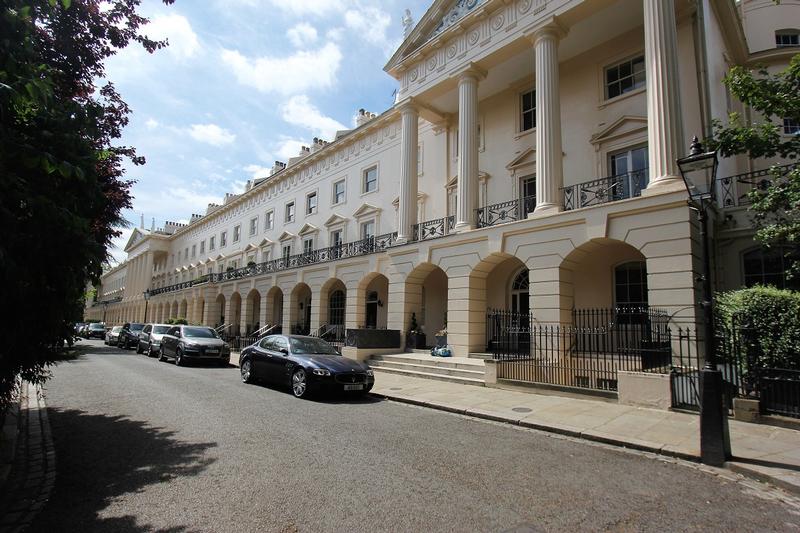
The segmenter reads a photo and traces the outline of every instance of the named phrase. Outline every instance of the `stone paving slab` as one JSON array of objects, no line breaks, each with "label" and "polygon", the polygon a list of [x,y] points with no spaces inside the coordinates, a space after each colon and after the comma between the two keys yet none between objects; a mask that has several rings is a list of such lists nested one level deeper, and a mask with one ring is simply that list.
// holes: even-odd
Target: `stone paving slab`
[{"label": "stone paving slab", "polygon": [[[695,414],[639,408],[600,401],[491,388],[477,388],[459,384],[381,373],[371,393],[379,396],[414,404],[591,440],[695,461],[699,461],[699,417]],[[800,495],[800,431],[791,429],[730,420],[729,425],[734,458],[725,465],[732,470],[772,484]]]}]

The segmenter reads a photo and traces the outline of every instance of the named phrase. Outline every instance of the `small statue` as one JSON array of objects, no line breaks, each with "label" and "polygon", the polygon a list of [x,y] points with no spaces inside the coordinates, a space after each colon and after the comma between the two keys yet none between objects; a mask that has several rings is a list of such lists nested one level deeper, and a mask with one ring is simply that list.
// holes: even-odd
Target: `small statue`
[{"label": "small statue", "polygon": [[413,29],[414,23],[411,13],[410,9],[405,9],[404,15],[402,19],[402,23],[404,30],[404,37],[407,38]]}]

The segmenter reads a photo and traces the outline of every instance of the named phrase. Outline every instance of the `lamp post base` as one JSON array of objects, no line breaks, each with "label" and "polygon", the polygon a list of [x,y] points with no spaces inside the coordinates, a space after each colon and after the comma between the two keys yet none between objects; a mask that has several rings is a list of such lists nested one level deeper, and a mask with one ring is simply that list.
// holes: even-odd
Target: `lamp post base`
[{"label": "lamp post base", "polygon": [[700,447],[702,463],[714,466],[722,466],[731,456],[731,451],[726,408],[724,404],[724,382],[721,371],[703,368],[700,373]]}]

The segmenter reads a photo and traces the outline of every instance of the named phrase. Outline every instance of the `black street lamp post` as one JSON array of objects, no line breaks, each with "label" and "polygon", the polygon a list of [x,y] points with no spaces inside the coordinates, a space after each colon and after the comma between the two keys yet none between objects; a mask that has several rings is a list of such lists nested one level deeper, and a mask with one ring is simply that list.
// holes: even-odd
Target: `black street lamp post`
[{"label": "black street lamp post", "polygon": [[147,324],[147,312],[148,304],[150,297],[151,296],[149,291],[145,291],[144,290],[143,295],[145,302],[144,318],[143,322]]},{"label": "black street lamp post", "polygon": [[703,463],[717,466],[721,466],[731,455],[727,416],[727,408],[724,402],[724,382],[721,371],[717,369],[716,354],[716,341],[713,310],[713,296],[711,282],[711,262],[707,222],[709,210],[713,212],[715,208],[715,183],[718,160],[716,151],[704,152],[702,145],[695,135],[692,142],[689,155],[676,160],[690,197],[689,204],[697,212],[703,251],[702,294],[702,305],[704,322],[704,363],[700,375],[700,439],[701,459]]}]

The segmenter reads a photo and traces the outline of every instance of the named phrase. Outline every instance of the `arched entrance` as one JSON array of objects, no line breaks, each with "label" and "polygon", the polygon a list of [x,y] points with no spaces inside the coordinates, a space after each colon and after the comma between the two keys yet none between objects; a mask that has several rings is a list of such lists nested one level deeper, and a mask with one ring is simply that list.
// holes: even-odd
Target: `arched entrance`
[{"label": "arched entrance", "polygon": [[215,328],[225,324],[225,317],[226,299],[224,294],[218,294],[215,300],[214,304],[215,308],[213,313],[211,316],[211,321]]},{"label": "arched entrance", "polygon": [[238,292],[234,292],[230,297],[228,314],[230,315],[227,321],[231,326],[224,331],[232,335],[238,335],[240,331],[242,305],[241,304],[242,300],[241,296]]},{"label": "arched entrance", "polygon": [[291,333],[305,335],[310,335],[312,298],[312,293],[310,287],[304,283],[298,283],[291,293],[290,320]]},{"label": "arched entrance", "polygon": [[322,287],[320,291],[320,300],[318,306],[319,315],[320,335],[327,340],[344,340],[347,309],[346,311],[347,300],[346,296],[347,290],[343,282],[335,277],[327,281]]},{"label": "arched entrance", "polygon": [[183,299],[180,304],[177,316],[179,318],[187,319],[188,315],[187,311],[188,309],[188,305],[187,300]]},{"label": "arched entrance", "polygon": [[277,327],[270,332],[272,333],[278,333],[281,329],[283,322],[283,292],[278,286],[272,286],[266,295],[266,312],[265,323]]},{"label": "arched entrance", "polygon": [[388,278],[382,274],[372,273],[363,280],[359,286],[358,303],[361,308],[363,313],[362,320],[359,326],[364,328],[373,329],[386,329],[388,317]]},{"label": "arched entrance", "polygon": [[424,333],[427,347],[436,345],[436,337],[438,333],[446,334],[448,319],[448,278],[446,273],[439,267],[430,263],[424,263],[417,266],[406,278],[406,298],[415,303],[409,306],[408,314],[414,313],[418,324]]},{"label": "arched entrance", "polygon": [[247,335],[251,334],[260,328],[261,324],[260,314],[261,302],[261,296],[257,289],[252,289],[248,294],[246,299],[244,323],[245,325],[245,334]]}]

